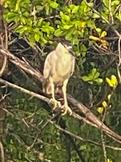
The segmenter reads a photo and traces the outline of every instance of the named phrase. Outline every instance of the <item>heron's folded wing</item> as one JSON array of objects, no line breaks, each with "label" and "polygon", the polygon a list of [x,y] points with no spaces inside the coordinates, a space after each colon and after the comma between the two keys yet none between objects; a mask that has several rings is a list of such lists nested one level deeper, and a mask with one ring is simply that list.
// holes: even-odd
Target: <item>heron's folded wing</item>
[{"label": "heron's folded wing", "polygon": [[43,74],[45,79],[47,79],[49,77],[51,68],[50,61],[49,62],[50,58],[50,57],[49,54],[46,58],[44,65],[44,67]]},{"label": "heron's folded wing", "polygon": [[56,61],[56,57],[55,50],[51,52],[51,54],[50,52],[46,58],[44,65],[44,67],[43,74],[45,79],[46,79],[51,75],[55,65]]},{"label": "heron's folded wing", "polygon": [[75,58],[76,57],[72,56],[72,64],[71,75],[72,75],[75,69]]}]

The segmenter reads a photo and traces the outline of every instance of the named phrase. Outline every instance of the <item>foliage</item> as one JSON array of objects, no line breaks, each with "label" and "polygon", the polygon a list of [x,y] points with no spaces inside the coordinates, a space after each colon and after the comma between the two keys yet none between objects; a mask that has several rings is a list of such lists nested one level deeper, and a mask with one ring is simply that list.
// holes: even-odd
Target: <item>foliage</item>
[{"label": "foliage", "polygon": [[[69,91],[72,94],[86,105],[91,107],[95,114],[98,114],[98,117],[106,123],[121,133],[121,129],[120,125],[121,119],[117,112],[120,112],[121,102],[121,96],[120,94],[121,88],[119,83],[120,79],[120,66],[121,62],[120,57],[120,48],[118,44],[118,33],[120,33],[121,21],[121,7],[120,0],[104,0],[100,1],[84,0],[79,1],[39,0],[6,0],[5,5],[5,12],[4,17],[10,28],[11,35],[10,40],[13,44],[9,47],[12,52],[17,49],[20,58],[20,53],[35,66],[40,58],[40,65],[47,52],[54,47],[58,41],[69,41],[73,47],[74,54],[76,58],[76,68],[75,77],[78,79],[72,79],[69,84]],[[10,105],[11,109],[7,112],[6,125],[6,136],[4,141],[6,148],[6,152],[10,160],[17,162],[37,162],[41,161],[45,162],[49,161],[56,162],[67,162],[71,158],[70,162],[81,161],[78,155],[78,152],[65,134],[61,132],[51,124],[48,121],[49,115],[45,108],[49,108],[44,104],[34,99],[29,99],[29,97],[13,91],[10,100]],[[85,139],[89,139],[101,142],[101,136],[100,132],[93,128],[77,121],[68,116],[63,118],[66,128]],[[104,153],[102,148],[88,142],[84,142],[74,139],[75,144],[84,159],[82,161],[91,162],[100,162],[104,161]],[[14,72],[15,68],[13,68],[12,77],[15,83],[21,84],[35,91],[35,84],[33,80],[30,82],[24,80],[24,75]],[[117,151],[106,149],[107,157],[107,162],[120,162],[121,156]],[[104,138],[105,143],[111,145],[111,140],[105,137]],[[31,51],[23,51],[29,46]],[[13,40],[17,38],[17,43]],[[24,44],[21,40],[25,40]],[[29,56],[31,52],[33,56]],[[32,53],[33,49],[36,50]],[[36,56],[36,51],[38,52]]]}]

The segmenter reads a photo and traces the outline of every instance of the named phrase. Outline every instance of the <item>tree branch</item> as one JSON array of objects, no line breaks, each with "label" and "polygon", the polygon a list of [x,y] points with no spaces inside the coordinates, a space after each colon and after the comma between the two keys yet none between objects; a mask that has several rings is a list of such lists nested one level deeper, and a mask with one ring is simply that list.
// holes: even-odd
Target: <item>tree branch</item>
[{"label": "tree branch", "polygon": [[[79,120],[80,120],[81,117],[81,121],[82,120],[88,124],[92,124],[91,125],[96,127],[102,131],[107,135],[116,141],[121,144],[121,136],[116,133],[113,131],[97,118],[88,108],[81,103],[79,102],[75,99],[72,96],[68,95],[68,100],[73,107],[74,107],[73,110],[78,113],[75,114],[73,111],[72,117],[73,117]],[[10,61],[15,64],[15,65],[29,74],[30,74],[35,78],[42,82],[44,79],[41,73],[37,70],[36,70],[30,65],[24,61],[15,56],[7,50],[1,49],[0,48],[0,53],[7,56]],[[23,88],[8,82],[2,79],[0,79],[0,82],[9,86],[17,89],[34,97],[36,97],[42,100],[43,100],[49,104],[49,100],[48,98],[35,93],[28,90],[23,89]],[[84,117],[84,118],[79,115],[81,113],[83,113]]]}]

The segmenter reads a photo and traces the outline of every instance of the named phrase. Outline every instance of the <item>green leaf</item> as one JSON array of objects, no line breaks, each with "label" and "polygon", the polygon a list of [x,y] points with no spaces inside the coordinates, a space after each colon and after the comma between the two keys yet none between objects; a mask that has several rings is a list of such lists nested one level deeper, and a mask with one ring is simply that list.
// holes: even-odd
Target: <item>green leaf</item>
[{"label": "green leaf", "polygon": [[72,11],[72,13],[77,13],[79,9],[79,6],[73,5],[73,4],[69,6]]},{"label": "green leaf", "polygon": [[109,8],[109,0],[103,0],[104,5],[108,8]]},{"label": "green leaf", "polygon": [[50,6],[55,9],[58,7],[58,3],[57,3],[53,1],[51,1]]},{"label": "green leaf", "polygon": [[107,97],[108,101],[110,101],[112,95],[110,93]]},{"label": "green leaf", "polygon": [[82,80],[87,82],[91,84],[94,82],[94,83],[101,84],[103,81],[103,79],[99,78],[100,74],[97,70],[96,68],[93,68],[89,74],[85,76],[82,77]]},{"label": "green leaf", "polygon": [[15,11],[18,11],[20,8],[20,4],[21,0],[17,0],[16,2]]},{"label": "green leaf", "polygon": [[22,16],[20,19],[21,23],[26,24],[26,20],[27,21],[25,17]]},{"label": "green leaf", "polygon": [[60,30],[62,29],[57,29],[54,33],[54,35],[58,37],[62,35],[63,31]]},{"label": "green leaf", "polygon": [[115,88],[118,84],[118,81],[115,75],[111,75],[111,81]]},{"label": "green leaf", "polygon": [[95,29],[98,33],[100,35],[102,31],[102,30],[103,29],[99,28],[96,27]]},{"label": "green leaf", "polygon": [[5,17],[6,17],[7,22],[15,21],[15,19],[17,15],[16,13],[12,12],[8,12]]},{"label": "green leaf", "polygon": [[98,84],[102,84],[103,83],[103,79],[102,78],[99,78],[95,79],[95,82]]},{"label": "green leaf", "polygon": [[107,159],[107,162],[114,162],[110,159]]},{"label": "green leaf", "polygon": [[116,16],[117,20],[118,18],[120,22],[121,20],[121,12],[119,12]]},{"label": "green leaf", "polygon": [[35,33],[34,38],[36,39],[34,40],[38,42],[40,38],[40,35]]},{"label": "green leaf", "polygon": [[85,56],[87,52],[87,48],[83,43],[80,47],[81,56],[84,57],[85,57]]},{"label": "green leaf", "polygon": [[112,4],[110,5],[115,6],[119,5],[120,1],[119,0],[115,0],[110,3]]},{"label": "green leaf", "polygon": [[43,18],[40,18],[37,24],[39,25],[37,26],[41,26],[43,21]]},{"label": "green leaf", "polygon": [[69,22],[70,21],[70,17],[62,12],[60,12],[60,15],[63,20],[64,21]]},{"label": "green leaf", "polygon": [[96,13],[95,14],[94,12],[92,17],[95,19],[101,18],[100,17],[100,15]]},{"label": "green leaf", "polygon": [[96,75],[100,76],[97,74],[97,69],[95,68],[93,68],[90,74],[92,77],[93,78],[97,78]]},{"label": "green leaf", "polygon": [[68,30],[69,29],[74,26],[72,25],[64,25],[63,28],[64,29]]},{"label": "green leaf", "polygon": [[100,114],[102,114],[104,110],[104,107],[98,107],[97,110]]},{"label": "green leaf", "polygon": [[25,33],[27,30],[27,33],[29,28],[26,26],[20,25],[17,29],[16,27],[16,32],[17,32],[21,34]]},{"label": "green leaf", "polygon": [[82,77],[81,77],[83,81],[87,81],[85,82],[90,81],[90,78],[88,76],[84,76]]},{"label": "green leaf", "polygon": [[118,81],[115,75],[111,75],[111,79],[110,80],[107,76],[106,79],[106,81],[110,87],[116,88],[117,84],[118,86]]},{"label": "green leaf", "polygon": [[107,32],[105,31],[103,31],[100,36],[100,38],[102,38],[106,36],[107,34]]},{"label": "green leaf", "polygon": [[108,105],[106,101],[103,101],[102,104],[103,107],[106,108],[108,107]]},{"label": "green leaf", "polygon": [[90,19],[86,21],[86,25],[90,28],[95,28],[95,24],[94,21],[93,21]]}]

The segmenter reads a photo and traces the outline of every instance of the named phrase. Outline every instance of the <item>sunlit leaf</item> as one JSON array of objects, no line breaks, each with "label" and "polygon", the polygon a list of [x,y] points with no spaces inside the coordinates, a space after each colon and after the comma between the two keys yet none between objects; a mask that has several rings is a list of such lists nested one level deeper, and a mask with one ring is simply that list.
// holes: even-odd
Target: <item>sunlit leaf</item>
[{"label": "sunlit leaf", "polygon": [[54,33],[55,37],[56,35],[57,37],[62,35],[63,31],[61,29],[57,29]]},{"label": "sunlit leaf", "polygon": [[115,0],[111,2],[111,4],[112,6],[116,6],[120,4],[120,0]]},{"label": "sunlit leaf", "polygon": [[111,75],[111,81],[115,88],[118,84],[118,81],[115,75]]},{"label": "sunlit leaf", "polygon": [[107,32],[105,31],[103,31],[100,36],[100,38],[102,38],[106,36],[107,34]]},{"label": "sunlit leaf", "polygon": [[101,28],[97,28],[96,26],[95,30],[98,32],[99,36],[102,30]]},{"label": "sunlit leaf", "polygon": [[97,110],[100,114],[102,114],[104,110],[104,107],[98,107]]},{"label": "sunlit leaf", "polygon": [[110,159],[107,159],[107,162],[114,162]]},{"label": "sunlit leaf", "polygon": [[106,101],[103,101],[102,104],[103,107],[106,108],[108,107],[108,105]]},{"label": "sunlit leaf", "polygon": [[80,26],[81,28],[85,27],[86,23],[85,21],[80,21]]},{"label": "sunlit leaf", "polygon": [[51,1],[50,6],[55,9],[58,7],[58,3],[53,1]]},{"label": "sunlit leaf", "polygon": [[68,30],[69,29],[74,25],[64,25],[63,28],[64,29]]},{"label": "sunlit leaf", "polygon": [[15,11],[18,11],[20,8],[20,4],[21,0],[17,0],[16,2]]},{"label": "sunlit leaf", "polygon": [[110,87],[113,87],[114,86],[109,78],[106,77],[106,81]]},{"label": "sunlit leaf", "polygon": [[89,39],[94,40],[92,41],[97,41],[101,40],[97,37],[91,35],[90,37],[89,35]]},{"label": "sunlit leaf", "polygon": [[118,85],[118,81],[115,75],[111,75],[111,79],[110,79],[106,77],[106,82],[107,82],[109,86],[114,88]]},{"label": "sunlit leaf", "polygon": [[111,94],[110,94],[107,96],[108,100],[109,102],[111,98]]},{"label": "sunlit leaf", "polygon": [[40,35],[36,33],[35,32],[34,38],[36,39],[34,40],[38,42],[40,38]]},{"label": "sunlit leaf", "polygon": [[66,22],[70,21],[70,17],[62,12],[60,12],[60,15],[64,21],[68,21]]}]

